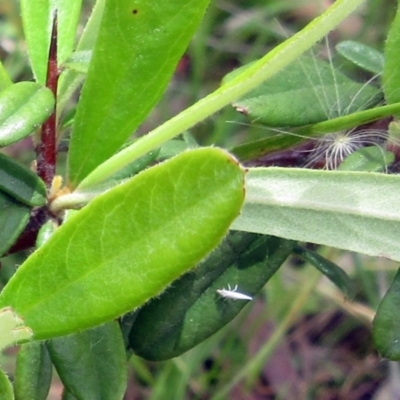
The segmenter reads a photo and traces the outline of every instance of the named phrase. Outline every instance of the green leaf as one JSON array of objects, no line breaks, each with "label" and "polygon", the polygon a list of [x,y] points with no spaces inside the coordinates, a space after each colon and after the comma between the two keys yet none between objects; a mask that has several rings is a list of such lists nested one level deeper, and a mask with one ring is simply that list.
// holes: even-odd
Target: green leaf
[{"label": "green leaf", "polygon": [[378,145],[376,146],[370,146],[361,148],[357,150],[351,154],[339,165],[338,169],[345,171],[361,171],[378,172],[382,172],[386,171],[388,167],[395,161],[395,155],[391,152],[383,149]]},{"label": "green leaf", "polygon": [[81,74],[87,74],[88,68],[91,60],[92,52],[88,50],[84,50],[86,51],[78,51],[72,54],[72,55],[69,59],[65,61],[63,65],[64,67],[72,70],[77,72]]},{"label": "green leaf", "polygon": [[18,352],[14,383],[14,387],[16,400],[46,400],[47,398],[51,382],[52,374],[52,364],[46,347],[44,343],[36,342],[23,344]]},{"label": "green leaf", "polygon": [[4,67],[4,66],[0,61],[0,91],[6,88],[7,87],[12,85],[12,83],[11,79],[9,75]]},{"label": "green leaf", "polygon": [[247,175],[245,205],[239,218],[232,225],[233,229],[273,235],[290,239],[321,244],[375,256],[381,256],[400,261],[400,249],[397,239],[400,235],[400,176],[366,172],[323,171],[282,168],[259,168],[250,170]]},{"label": "green leaf", "polygon": [[74,188],[86,175],[116,152],[148,114],[162,95],[180,59],[199,24],[210,0],[178,0],[171,2],[150,2],[146,0],[108,0],[106,4],[91,62],[78,107],[71,139],[69,158],[69,181]]},{"label": "green leaf", "polygon": [[375,345],[381,356],[394,361],[400,361],[400,319],[398,315],[398,311],[400,306],[400,270],[398,270],[392,283],[389,289],[382,300],[379,306],[373,322],[373,327],[372,334]]},{"label": "green leaf", "polygon": [[[97,0],[77,46],[76,51],[81,53],[85,52],[86,54],[90,53],[90,57],[97,38],[99,26],[101,21],[105,3],[105,0]],[[58,84],[57,107],[57,114],[60,115],[64,109],[67,102],[81,84],[85,76],[83,74],[73,70],[67,69],[61,73]]]},{"label": "green leaf", "polygon": [[352,40],[344,41],[337,44],[335,47],[338,53],[359,67],[365,70],[373,73],[378,75],[383,72],[384,64],[384,57],[382,53],[373,48],[369,46]]},{"label": "green leaf", "polygon": [[54,98],[50,90],[32,82],[21,82],[8,87],[0,93],[0,147],[9,145],[22,139],[30,134],[49,117],[53,110],[54,102]]},{"label": "green leaf", "polygon": [[385,99],[388,104],[396,103],[400,102],[400,93],[399,89],[400,85],[400,74],[398,52],[400,45],[400,7],[398,4],[396,15],[388,34],[385,44],[384,55],[385,60],[383,72],[383,88]]},{"label": "green leaf", "polygon": [[111,322],[102,326],[68,336],[50,340],[47,344],[54,365],[66,389],[78,400],[94,399],[99,400],[115,400],[122,399],[126,389],[127,369],[126,353],[118,323]]},{"label": "green leaf", "polygon": [[298,255],[306,261],[315,267],[329,279],[343,292],[345,296],[349,297],[353,297],[355,293],[353,284],[349,277],[344,270],[334,263],[328,260],[319,254],[301,246],[295,246],[294,253]]},{"label": "green leaf", "polygon": [[10,381],[6,375],[1,369],[0,372],[0,398],[3,400],[14,400],[14,394],[12,385]]},{"label": "green leaf", "polygon": [[307,140],[307,138],[304,134],[299,135],[295,133],[292,135],[290,131],[283,133],[277,133],[272,130],[268,130],[268,127],[265,127],[265,138],[255,140],[240,144],[228,150],[232,153],[241,161],[253,160],[266,154],[283,150],[295,145],[303,141]]},{"label": "green leaf", "polygon": [[62,394],[62,400],[77,400],[75,396],[73,396],[65,387]]},{"label": "green leaf", "polygon": [[241,209],[244,194],[243,189],[244,172],[230,154],[215,148],[205,148],[185,152],[170,160],[142,172],[127,182],[99,196],[80,211],[70,217],[17,271],[0,294],[0,304],[12,306],[34,332],[37,339],[54,337],[91,327],[113,319],[141,305],[150,298],[162,292],[166,286],[197,263],[218,244]]},{"label": "green leaf", "polygon": [[28,222],[30,214],[30,208],[14,200],[6,194],[0,191],[0,228],[1,226],[0,235],[0,256],[4,255],[14,243],[24,229]]},{"label": "green leaf", "polygon": [[217,293],[217,289],[224,289],[233,288],[238,285],[237,291],[251,296],[256,295],[259,291],[281,265],[290,253],[295,243],[280,238],[235,232],[231,232],[214,252],[191,272],[186,274],[178,280],[159,297],[154,299],[140,309],[132,327],[129,339],[129,345],[135,353],[149,360],[158,361],[175,357],[190,349],[215,333],[233,319],[248,302],[223,298]]},{"label": "green leaf", "polygon": [[[303,56],[278,73],[271,79],[263,83],[256,89],[250,92],[243,98],[233,103],[234,107],[240,112],[248,116],[251,121],[270,126],[280,127],[285,126],[301,126],[315,123],[334,118],[367,108],[378,103],[381,99],[379,90],[369,85],[354,82],[327,63],[310,57]],[[228,81],[249,66],[245,66],[226,76],[224,81]]]},{"label": "green leaf", "polygon": [[82,0],[21,0],[21,6],[22,20],[30,59],[32,68],[36,81],[42,84],[46,83],[47,65],[54,14],[57,9],[58,23],[58,31],[57,54],[59,64],[63,63],[71,54],[75,43],[75,38],[77,26],[80,14]]},{"label": "green leaf", "polygon": [[123,180],[131,177],[141,171],[155,161],[159,153],[159,150],[154,150],[141,157],[125,167],[115,174],[110,177],[106,182],[106,184],[110,184],[110,182],[116,183]]},{"label": "green leaf", "polygon": [[46,202],[46,188],[43,182],[38,178],[36,174],[22,165],[16,162],[6,155],[0,153],[0,189],[16,199],[30,206],[43,206]]}]

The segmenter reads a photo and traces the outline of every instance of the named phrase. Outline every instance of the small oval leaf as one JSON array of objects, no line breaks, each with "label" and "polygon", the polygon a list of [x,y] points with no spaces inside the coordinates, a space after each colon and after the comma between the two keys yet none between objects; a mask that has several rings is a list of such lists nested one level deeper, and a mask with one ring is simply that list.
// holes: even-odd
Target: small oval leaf
[{"label": "small oval leaf", "polygon": [[127,369],[126,353],[118,323],[111,322],[102,326],[67,336],[48,341],[46,345],[49,350],[52,361],[67,391],[78,399],[115,400],[122,399],[126,389]]},{"label": "small oval leaf", "polygon": [[390,287],[379,305],[378,309],[373,322],[373,329],[372,334],[375,345],[381,356],[394,361],[400,361],[400,320],[398,313],[400,306],[400,270],[399,268]]},{"label": "small oval leaf", "polygon": [[38,84],[31,82],[20,82],[6,88],[0,94],[0,146],[5,146],[18,141],[29,135],[41,124],[49,117],[53,110],[54,104],[54,98],[52,92],[48,89]]},{"label": "small oval leaf", "polygon": [[44,343],[36,342],[28,343],[22,345],[18,353],[16,367],[14,384],[15,396],[16,400],[46,400],[47,398],[51,382],[52,374],[52,364],[46,347]]},{"label": "small oval leaf", "polygon": [[195,265],[218,244],[241,209],[244,195],[244,171],[228,153],[216,148],[203,148],[185,152],[161,164],[143,171],[127,182],[99,196],[80,211],[70,217],[66,223],[58,229],[46,243],[30,256],[14,275],[0,294],[0,304],[12,306],[34,332],[36,338],[50,338],[95,326],[119,316],[141,305],[150,298],[160,293],[167,285]]},{"label": "small oval leaf", "polygon": [[338,53],[356,65],[365,70],[373,73],[378,75],[383,72],[384,62],[384,57],[382,53],[371,47],[367,45],[354,41],[349,40],[347,41],[343,41],[339,43],[335,47]]},{"label": "small oval leaf", "polygon": [[13,160],[9,157],[0,153],[0,189],[21,202],[31,206],[43,206],[46,202],[46,188],[42,180],[38,178],[38,176],[29,169]]}]

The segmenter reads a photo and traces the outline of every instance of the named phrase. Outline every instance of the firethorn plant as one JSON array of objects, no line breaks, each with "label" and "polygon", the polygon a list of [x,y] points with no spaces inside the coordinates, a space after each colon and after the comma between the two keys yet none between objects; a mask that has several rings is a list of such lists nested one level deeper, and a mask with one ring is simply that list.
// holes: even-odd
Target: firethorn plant
[{"label": "firethorn plant", "polygon": [[[35,247],[0,293],[0,341],[3,348],[13,344],[21,344],[13,388],[3,372],[1,376],[2,399],[22,398],[46,398],[53,363],[65,387],[65,397],[81,399],[122,399],[126,386],[126,356],[132,352],[148,360],[166,360],[181,354],[212,335],[234,318],[248,302],[228,299],[253,299],[291,253],[299,254],[330,278],[349,297],[352,293],[351,281],[343,270],[317,253],[298,245],[298,240],[400,261],[398,238],[400,233],[399,176],[372,171],[396,171],[397,149],[389,139],[397,132],[395,116],[400,112],[400,76],[397,53],[400,43],[400,12],[396,17],[387,38],[384,55],[360,43],[344,42],[337,51],[360,68],[381,76],[382,90],[371,84],[356,82],[323,61],[310,60],[304,53],[342,22],[364,0],[338,0],[310,24],[257,61],[239,68],[224,79],[221,87],[142,137],[129,141],[131,135],[158,102],[209,5],[209,0],[97,0],[90,18],[76,46],[75,35],[81,8],[81,0],[20,0],[22,21],[34,81],[14,83],[0,63],[0,145],[6,147],[31,135],[36,151],[36,167],[31,170],[5,155],[0,155],[1,255]],[[177,137],[230,103],[252,121],[272,129],[290,129],[293,134],[245,142],[233,148],[196,147]],[[316,151],[325,161],[322,169],[263,167],[262,157],[310,138],[340,132],[363,139],[355,146]],[[400,322],[397,311],[400,280],[398,273],[375,316],[373,335],[377,349],[385,358],[400,359]],[[56,174],[58,147],[68,141],[68,155],[63,176]],[[347,112],[325,117],[324,100]],[[376,136],[372,124],[387,119],[394,121]],[[176,145],[174,157],[162,156],[167,145]],[[82,87],[77,105],[71,107],[71,97]],[[305,84],[312,76],[318,76],[319,86]],[[245,294],[224,289],[233,283]]]}]

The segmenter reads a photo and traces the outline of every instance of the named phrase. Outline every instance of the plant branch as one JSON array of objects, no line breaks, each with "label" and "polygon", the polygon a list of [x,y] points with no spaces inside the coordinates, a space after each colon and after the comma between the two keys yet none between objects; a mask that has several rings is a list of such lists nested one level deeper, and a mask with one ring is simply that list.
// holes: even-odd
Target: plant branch
[{"label": "plant branch", "polygon": [[[42,125],[41,138],[40,142],[37,147],[37,172],[39,176],[45,183],[48,189],[50,187],[55,174],[57,153],[56,144],[56,106],[52,113],[46,122]],[[57,10],[54,15],[51,37],[48,62],[46,86],[53,92],[55,99],[57,95],[58,76],[59,76],[57,61]]]}]

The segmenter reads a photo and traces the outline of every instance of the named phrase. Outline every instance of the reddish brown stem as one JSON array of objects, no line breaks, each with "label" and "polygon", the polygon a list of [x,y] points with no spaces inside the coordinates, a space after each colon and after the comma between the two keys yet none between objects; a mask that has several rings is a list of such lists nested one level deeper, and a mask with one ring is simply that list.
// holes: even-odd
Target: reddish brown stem
[{"label": "reddish brown stem", "polygon": [[13,245],[8,251],[6,255],[8,255],[24,250],[28,249],[35,246],[36,241],[38,233],[41,227],[45,222],[47,218],[47,209],[44,207],[33,210],[32,214],[27,226],[24,231]]},{"label": "reddish brown stem", "polygon": [[[52,114],[42,126],[41,139],[36,151],[37,151],[37,172],[39,176],[45,183],[49,189],[55,174],[57,153],[56,150],[56,107],[55,107]],[[57,93],[58,77],[57,52],[57,14],[55,11],[53,22],[50,45],[48,63],[46,86],[51,90],[56,98]]]}]

